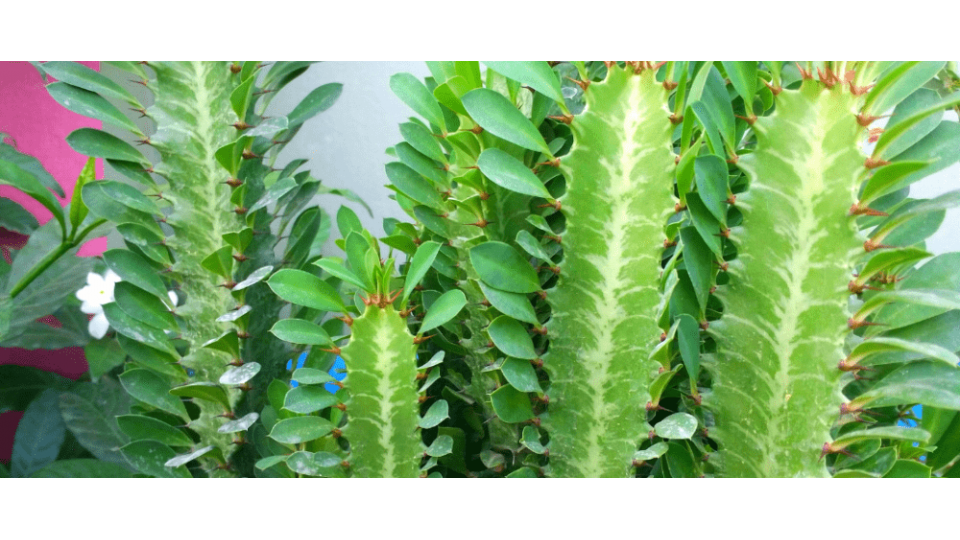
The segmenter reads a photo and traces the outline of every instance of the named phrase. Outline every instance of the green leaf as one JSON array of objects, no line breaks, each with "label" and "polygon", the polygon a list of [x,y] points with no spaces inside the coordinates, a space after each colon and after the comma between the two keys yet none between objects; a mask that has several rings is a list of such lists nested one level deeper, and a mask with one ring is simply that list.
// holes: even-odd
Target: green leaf
[{"label": "green leaf", "polygon": [[872,277],[878,273],[885,271],[894,273],[900,269],[908,267],[921,260],[930,256],[931,254],[922,249],[914,248],[901,248],[888,250],[877,253],[870,258],[858,275],[855,281],[859,284],[864,284]]},{"label": "green leaf", "polygon": [[481,280],[491,287],[508,292],[521,293],[532,293],[540,290],[539,278],[530,263],[525,259],[513,248],[507,244],[500,242],[487,242],[472,248],[469,253],[470,260]]},{"label": "green leaf", "polygon": [[490,394],[491,401],[495,414],[503,421],[509,423],[517,423],[526,421],[532,419],[534,415],[530,401],[526,393],[520,391],[510,386],[503,386]]},{"label": "green leaf", "polygon": [[88,210],[81,197],[82,189],[85,184],[95,179],[95,158],[89,158],[86,164],[81,172],[75,185],[70,205],[70,220],[73,231],[77,231],[80,225],[86,217]]},{"label": "green leaf", "polygon": [[129,316],[124,310],[115,303],[103,305],[103,311],[111,327],[119,333],[135,341],[172,356],[176,355],[176,351],[166,334],[161,330],[146,324]]},{"label": "green leaf", "polygon": [[304,417],[298,417],[282,420],[275,424],[269,435],[270,438],[284,444],[298,444],[311,441],[327,435],[332,431],[334,427],[329,420],[315,416],[308,416]]},{"label": "green leaf", "polygon": [[525,426],[522,432],[521,443],[524,447],[537,454],[543,454],[546,452],[546,448],[541,442],[538,428],[534,426]]},{"label": "green leaf", "polygon": [[239,350],[239,340],[236,331],[227,331],[219,336],[208,341],[201,345],[202,348],[210,348],[227,354],[236,357],[240,355]]},{"label": "green leaf", "polygon": [[277,272],[268,280],[268,284],[275,294],[286,301],[318,310],[327,311],[344,312],[346,308],[338,293],[331,285],[317,277],[304,271],[289,269],[284,269]]},{"label": "green leaf", "polygon": [[177,329],[177,324],[168,307],[155,296],[128,282],[120,282],[115,284],[114,289],[115,300],[118,306],[131,317],[153,327],[161,329]]},{"label": "green leaf", "polygon": [[320,326],[308,321],[300,319],[284,319],[276,322],[270,332],[279,338],[290,343],[302,345],[319,345],[327,347],[333,346],[329,335]]},{"label": "green leaf", "polygon": [[405,141],[422,154],[431,159],[444,163],[448,163],[448,158],[444,153],[437,139],[430,130],[420,124],[410,122],[400,124],[399,127],[401,134]]},{"label": "green leaf", "polygon": [[709,297],[715,274],[714,266],[714,260],[707,245],[703,240],[699,232],[693,227],[683,227],[679,233],[683,245],[684,263],[699,305],[701,313],[705,308]]},{"label": "green leaf", "polygon": [[17,203],[7,198],[0,198],[0,227],[25,235],[30,235],[39,225],[37,219],[29,212]]},{"label": "green leaf", "polygon": [[399,159],[406,165],[435,184],[444,185],[449,184],[447,177],[447,173],[433,160],[425,156],[407,143],[403,142],[394,146],[393,149]]},{"label": "green leaf", "polygon": [[[916,112],[931,106],[940,101],[940,96],[936,91],[925,88],[920,88],[899,104],[885,127],[889,128],[894,126],[901,121],[910,117]],[[911,128],[887,148],[886,156],[895,157],[921,140],[936,128],[942,120],[941,116],[931,115]]]},{"label": "green leaf", "polygon": [[481,281],[479,285],[485,297],[491,304],[495,308],[505,315],[534,325],[539,324],[537,317],[532,305],[525,294],[513,293],[499,290],[491,287]]},{"label": "green leaf", "polygon": [[320,113],[328,109],[334,104],[341,94],[343,86],[341,83],[328,83],[317,88],[310,92],[294,109],[287,117],[288,119],[289,128],[294,128]]},{"label": "green leaf", "polygon": [[882,76],[873,88],[866,96],[863,107],[864,114],[871,115],[881,115],[918,89],[938,73],[943,66],[944,62],[912,62],[905,62]]},{"label": "green leaf", "polygon": [[849,360],[857,360],[875,354],[893,351],[904,351],[911,352],[923,357],[940,360],[951,366],[955,366],[960,363],[960,359],[949,350],[934,344],[918,342],[886,337],[875,337],[861,343],[855,347],[849,356]]},{"label": "green leaf", "polygon": [[117,342],[113,340],[92,340],[84,346],[84,355],[89,366],[90,378],[94,381],[100,380],[101,376],[122,364],[126,357],[126,355]]},{"label": "green leaf", "polygon": [[386,173],[392,185],[409,198],[419,203],[435,208],[440,208],[444,205],[439,194],[432,184],[421,175],[405,164],[397,162],[390,162],[385,167]]},{"label": "green leaf", "polygon": [[433,302],[426,314],[419,330],[421,334],[445,324],[454,318],[463,308],[467,302],[464,293],[458,289],[453,289],[445,293]]},{"label": "green leaf", "polygon": [[242,417],[227,422],[218,428],[217,433],[234,433],[246,431],[258,420],[259,414],[255,412],[251,412]]},{"label": "green leaf", "polygon": [[281,455],[276,456],[272,456],[268,457],[258,460],[255,464],[256,469],[260,470],[264,470],[269,469],[280,463],[285,462],[289,456]]},{"label": "green leaf", "polygon": [[124,249],[112,249],[103,253],[103,260],[108,267],[121,277],[121,279],[162,299],[167,299],[167,290],[162,281],[150,264],[137,254]]},{"label": "green leaf", "polygon": [[125,390],[135,399],[188,420],[189,416],[181,400],[175,396],[170,395],[168,384],[159,376],[145,369],[127,369],[119,378]]},{"label": "green leaf", "polygon": [[434,402],[421,419],[418,424],[421,429],[429,429],[437,426],[446,419],[449,418],[449,406],[446,400],[439,400]]},{"label": "green leaf", "polygon": [[169,391],[170,394],[179,397],[187,397],[217,403],[223,406],[226,411],[231,410],[230,402],[225,390],[218,384],[211,382],[197,382],[175,387]]},{"label": "green leaf", "polygon": [[127,224],[135,224],[146,229],[162,240],[163,236],[160,230],[151,214],[160,215],[160,209],[135,188],[126,184],[108,181],[98,181],[82,186],[82,198],[83,202],[93,215],[116,223]]},{"label": "green leaf", "polygon": [[454,442],[452,437],[448,435],[439,435],[426,450],[426,455],[434,457],[441,457],[451,453],[453,449]]},{"label": "green leaf", "polygon": [[860,204],[864,206],[868,205],[880,197],[893,191],[892,187],[898,186],[901,180],[908,175],[926,167],[929,163],[921,161],[906,161],[892,163],[876,169],[871,177],[866,182],[860,198]]},{"label": "green leaf", "polygon": [[637,461],[646,461],[658,458],[667,452],[668,448],[668,444],[664,442],[658,442],[645,449],[637,451],[633,456],[633,459]]},{"label": "green leaf", "polygon": [[10,161],[0,160],[0,185],[9,185],[24,192],[39,202],[56,217],[61,229],[65,230],[65,222],[62,208],[52,194],[36,177]]},{"label": "green leaf", "polygon": [[921,463],[911,460],[900,459],[895,462],[893,466],[884,476],[884,478],[931,478],[931,468]]},{"label": "green leaf", "polygon": [[201,267],[216,275],[227,279],[231,279],[233,272],[233,260],[232,258],[233,248],[228,245],[220,248],[201,260]]},{"label": "green leaf", "polygon": [[929,437],[929,433],[922,429],[916,428],[893,426],[883,426],[874,428],[850,432],[840,436],[835,439],[832,444],[835,448],[843,448],[857,442],[872,439],[884,439],[926,442]]},{"label": "green leaf", "polygon": [[565,101],[561,89],[560,81],[547,62],[541,61],[483,61],[487,66],[497,72],[524,85],[528,86],[552,99],[559,104],[562,109],[566,109]]},{"label": "green leaf", "polygon": [[492,90],[484,88],[479,88],[471,91],[462,97],[462,102],[465,108],[472,118],[485,130],[496,136],[533,151],[540,151],[553,158],[553,155],[542,136],[528,118],[502,95]]},{"label": "green leaf", "polygon": [[873,150],[873,156],[893,157],[893,153],[886,153],[886,150],[901,137],[923,120],[932,116],[937,119],[942,118],[943,111],[960,104],[960,92],[956,92],[933,105],[912,113],[909,117],[900,120],[895,124],[888,124]]},{"label": "green leaf", "polygon": [[46,86],[47,91],[53,99],[72,112],[121,128],[129,130],[138,135],[143,135],[137,125],[108,101],[96,93],[62,82],[56,82]]},{"label": "green leaf", "polygon": [[290,379],[295,380],[301,385],[323,384],[337,381],[328,372],[312,368],[300,368],[294,371]]},{"label": "green leaf", "polygon": [[101,461],[94,459],[69,459],[55,461],[32,474],[30,478],[132,478],[133,474],[128,468],[113,463]]},{"label": "green leaf", "polygon": [[692,437],[696,431],[698,426],[698,422],[697,418],[687,413],[675,413],[660,421],[654,428],[657,436],[667,439],[688,439]]},{"label": "green leaf", "polygon": [[725,161],[717,155],[708,155],[696,158],[694,165],[696,184],[700,199],[714,217],[722,224],[726,222],[727,205],[725,201],[728,197],[728,170]]},{"label": "green leaf", "polygon": [[65,392],[60,395],[59,405],[63,420],[66,426],[83,447],[100,460],[122,465],[127,465],[118,448],[127,442],[127,438],[120,429],[115,418],[129,412],[132,401],[119,385],[111,379],[105,378],[96,383],[79,385],[71,392]]},{"label": "green leaf", "polygon": [[445,126],[444,118],[439,104],[431,92],[414,76],[408,73],[397,73],[390,78],[390,87],[394,94],[418,114],[441,129]]},{"label": "green leaf", "polygon": [[92,69],[76,62],[60,61],[49,61],[40,65],[44,71],[59,81],[99,94],[105,98],[121,100],[135,106],[140,105],[137,99],[120,85],[111,79]]},{"label": "green leaf", "polygon": [[333,276],[364,290],[367,288],[367,285],[354,273],[348,269],[340,262],[332,258],[323,258],[312,263],[329,273]]},{"label": "green leaf", "polygon": [[59,390],[47,389],[31,402],[20,421],[15,433],[10,464],[11,477],[27,477],[55,460],[65,439],[66,429],[58,406]]},{"label": "green leaf", "polygon": [[223,374],[219,379],[220,384],[229,385],[239,385],[247,382],[259,373],[261,369],[261,365],[256,362],[247,362],[241,366],[232,368]]},{"label": "green leaf", "polygon": [[506,358],[499,368],[509,384],[521,392],[532,392],[543,393],[536,372],[529,361],[513,358]]},{"label": "green leaf", "polygon": [[687,314],[681,314],[678,319],[679,323],[678,327],[679,347],[683,363],[690,377],[691,381],[697,381],[699,374],[700,360],[699,356],[700,350],[700,329],[697,321]]},{"label": "green leaf", "polygon": [[147,440],[133,441],[120,449],[130,464],[143,474],[161,478],[191,478],[190,472],[182,466],[172,468],[166,467],[165,463],[176,457],[176,453],[166,445],[157,441]]},{"label": "green leaf", "polygon": [[363,226],[355,212],[345,206],[341,206],[338,211],[336,219],[341,236],[345,239],[352,232],[360,233],[363,230]]},{"label": "green leaf", "polygon": [[401,302],[404,305],[415,288],[422,280],[434,262],[440,249],[440,244],[433,241],[428,241],[421,244],[411,259],[406,274]]},{"label": "green leaf", "polygon": [[518,321],[506,316],[500,316],[490,323],[487,331],[495,346],[506,355],[516,358],[525,359],[534,359],[538,357],[531,338],[526,329]]},{"label": "green leaf", "polygon": [[195,443],[182,431],[160,420],[142,415],[123,415],[117,417],[116,421],[121,431],[132,441],[149,440],[176,447],[189,447]]},{"label": "green leaf", "polygon": [[260,282],[268,276],[270,275],[274,268],[271,264],[258,269],[253,272],[231,289],[231,292],[235,292],[243,290],[252,286]]},{"label": "green leaf", "polygon": [[[898,328],[956,309],[960,309],[960,292],[949,290],[910,288],[898,290],[880,292],[870,297],[860,308],[854,316],[860,320],[891,303],[890,309],[883,309],[880,316],[876,320],[882,322],[888,328]],[[908,286],[920,281],[920,273],[925,277],[933,272],[919,270],[910,276],[911,282]],[[930,270],[941,269],[951,271],[936,263]],[[926,266],[934,263],[938,259],[932,259]],[[936,309],[914,309],[919,307]],[[943,272],[938,277],[945,276]],[[945,285],[950,286],[950,282]]]},{"label": "green leaf", "polygon": [[129,144],[116,137],[105,132],[91,128],[81,128],[70,133],[66,139],[67,143],[76,151],[86,156],[140,163],[146,168],[150,167],[149,161],[137,150]]},{"label": "green leaf", "polygon": [[283,403],[283,408],[300,414],[309,414],[332,406],[340,402],[337,398],[322,386],[313,386],[302,384],[289,390],[286,394]]},{"label": "green leaf", "polygon": [[739,95],[743,98],[747,111],[748,115],[752,114],[752,105],[757,85],[757,62],[751,61],[721,61],[723,65],[728,77]]},{"label": "green leaf", "polygon": [[918,403],[944,409],[960,410],[960,369],[937,362],[914,362],[898,368],[875,384],[871,389],[857,397],[852,403],[857,405],[867,404],[871,407],[880,407]]},{"label": "green leaf", "polygon": [[510,191],[552,200],[552,197],[540,179],[524,164],[509,154],[497,148],[488,148],[482,152],[477,161],[477,165],[482,173],[496,184]]}]

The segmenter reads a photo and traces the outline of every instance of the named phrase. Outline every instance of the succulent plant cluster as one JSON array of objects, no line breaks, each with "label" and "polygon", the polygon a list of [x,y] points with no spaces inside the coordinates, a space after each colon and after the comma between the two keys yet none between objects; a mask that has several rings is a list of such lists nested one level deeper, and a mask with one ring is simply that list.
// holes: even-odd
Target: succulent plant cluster
[{"label": "succulent plant cluster", "polygon": [[[909,185],[960,160],[960,125],[942,114],[960,105],[954,66],[941,62],[485,62],[428,62],[431,78],[397,74],[389,82],[394,93],[418,115],[398,127],[403,140],[388,150],[387,185],[411,222],[387,219],[378,238],[345,206],[335,216],[342,258],[320,254],[333,220],[309,202],[326,189],[296,162],[275,169],[276,154],[305,121],[334,103],[340,85],[321,86],[285,117],[264,118],[265,102],[308,67],[300,63],[123,63],[155,96],[149,109],[104,76],[66,62],[41,65],[57,79],[47,90],[67,108],[129,130],[162,156],[151,164],[136,148],[99,130],[79,130],[67,139],[78,152],[105,160],[142,186],[84,179],[81,205],[92,217],[115,223],[127,246],[104,254],[105,265],[122,278],[104,312],[127,359],[118,380],[137,404],[119,425],[130,441],[118,451],[142,474],[153,476],[228,475],[339,477],[701,477],[920,477],[960,475],[960,417],[960,267],[956,253],[931,258],[924,245],[960,198],[957,191],[930,200],[909,198]],[[124,100],[156,123],[156,132],[146,135],[109,101]],[[306,361],[287,377],[282,366],[302,350]],[[165,303],[170,288],[183,300],[175,307]],[[923,419],[910,418],[917,403],[924,406]],[[346,377],[330,366],[342,358]]]}]

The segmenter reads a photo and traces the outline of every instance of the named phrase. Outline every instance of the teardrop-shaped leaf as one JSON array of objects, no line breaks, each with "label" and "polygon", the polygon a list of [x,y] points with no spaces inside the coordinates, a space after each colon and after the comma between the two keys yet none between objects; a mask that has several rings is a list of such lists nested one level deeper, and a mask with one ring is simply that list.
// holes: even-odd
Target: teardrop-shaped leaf
[{"label": "teardrop-shaped leaf", "polygon": [[169,309],[159,298],[128,282],[120,282],[115,284],[114,289],[115,300],[118,306],[133,318],[158,329],[177,329],[177,324]]},{"label": "teardrop-shaped leaf", "polygon": [[454,442],[452,437],[448,435],[439,435],[426,450],[426,455],[434,457],[441,457],[451,453],[453,449]]},{"label": "teardrop-shaped leaf", "polygon": [[500,316],[491,323],[487,330],[490,337],[496,347],[505,354],[514,358],[527,359],[534,359],[538,357],[530,336],[522,324],[507,316]]},{"label": "teardrop-shaped leaf", "polygon": [[171,339],[161,330],[133,318],[115,303],[103,304],[103,311],[111,327],[120,334],[149,347],[173,357],[177,355],[176,350],[171,343]]},{"label": "teardrop-shaped leaf", "polygon": [[62,208],[50,192],[35,176],[24,170],[14,163],[0,159],[0,185],[10,185],[24,192],[39,202],[56,217],[62,228],[66,226]]},{"label": "teardrop-shaped leaf", "polygon": [[405,141],[422,154],[429,158],[446,164],[448,160],[436,138],[430,130],[420,124],[412,122],[408,122],[399,125],[401,135]]},{"label": "teardrop-shaped leaf", "polygon": [[535,370],[529,361],[516,358],[506,358],[500,367],[501,371],[509,384],[521,392],[532,392],[543,393]]},{"label": "teardrop-shaped leaf", "polygon": [[108,268],[114,271],[122,280],[130,283],[160,298],[167,298],[167,290],[162,281],[150,264],[137,254],[125,249],[114,249],[103,252],[103,259]]},{"label": "teardrop-shaped leaf", "polygon": [[71,199],[69,216],[72,229],[76,232],[88,213],[88,209],[82,199],[82,189],[84,185],[95,180],[96,169],[95,168],[96,162],[95,158],[88,158],[87,162],[81,172],[75,185]]},{"label": "teardrop-shaped leaf", "polygon": [[545,454],[546,448],[541,442],[538,428],[534,426],[525,426],[522,432],[521,443],[524,447],[537,454]]},{"label": "teardrop-shaped leaf", "polygon": [[162,478],[191,478],[190,472],[185,467],[166,467],[165,463],[176,457],[176,453],[169,447],[161,442],[150,440],[138,440],[130,443],[121,448],[121,452],[130,464],[140,472],[147,475]]},{"label": "teardrop-shaped leaf", "polygon": [[501,420],[508,423],[514,423],[523,422],[532,419],[534,415],[530,401],[527,394],[516,389],[509,385],[505,385],[491,393],[491,401],[494,411]]},{"label": "teardrop-shaped leaf", "polygon": [[145,369],[127,369],[119,378],[124,389],[135,399],[188,420],[189,416],[182,402],[178,397],[169,394],[169,384],[161,377]]},{"label": "teardrop-shaped leaf", "polygon": [[302,385],[323,384],[337,381],[328,372],[312,368],[297,368],[292,375],[292,379]]},{"label": "teardrop-shaped leaf", "polygon": [[59,81],[99,94],[105,98],[122,100],[134,105],[140,106],[135,97],[121,86],[106,76],[80,63],[64,61],[50,61],[41,64],[44,71]]},{"label": "teardrop-shaped leaf", "polygon": [[637,461],[645,461],[658,458],[667,452],[668,448],[667,443],[662,442],[658,442],[645,449],[637,451],[632,458]]},{"label": "teardrop-shaped leaf", "polygon": [[319,345],[327,347],[332,346],[332,341],[326,331],[321,327],[309,321],[298,319],[282,319],[275,323],[270,332],[279,338],[290,343],[301,345]]},{"label": "teardrop-shaped leaf", "polygon": [[30,478],[131,478],[134,474],[129,468],[112,463],[93,459],[67,459],[55,461],[32,474]]},{"label": "teardrop-shaped leaf", "polygon": [[551,195],[542,182],[535,174],[520,161],[509,154],[497,148],[488,148],[482,152],[477,161],[477,165],[482,173],[496,184],[510,191],[552,200]]},{"label": "teardrop-shaped leaf", "polygon": [[268,281],[270,288],[282,299],[295,304],[325,311],[343,312],[346,308],[338,293],[331,285],[317,277],[304,271],[291,269],[284,269],[275,273]]},{"label": "teardrop-shaped leaf", "polygon": [[539,324],[536,314],[530,301],[524,294],[502,291],[494,288],[481,281],[478,283],[484,295],[491,305],[502,313],[515,319],[532,324]]},{"label": "teardrop-shaped leaf", "polygon": [[559,78],[547,62],[543,61],[483,61],[487,66],[497,72],[524,85],[528,86],[557,102],[560,106],[566,108]]},{"label": "teardrop-shaped leaf", "polygon": [[129,437],[131,441],[150,440],[159,442],[169,446],[188,447],[195,443],[182,431],[160,420],[151,417],[140,415],[123,415],[116,418],[117,423],[121,431]]},{"label": "teardrop-shaped leaf", "polygon": [[332,258],[323,258],[312,263],[316,266],[321,268],[334,276],[361,289],[366,289],[367,285],[353,272],[345,267],[342,263]]},{"label": "teardrop-shaped leaf", "polygon": [[230,401],[223,387],[213,382],[198,382],[176,387],[170,390],[170,394],[180,397],[188,397],[212,402],[220,404],[227,410],[231,409]]},{"label": "teardrop-shaped leaf", "polygon": [[929,438],[929,433],[923,429],[917,428],[894,426],[884,426],[873,428],[850,432],[840,436],[835,439],[832,444],[836,448],[844,448],[854,443],[870,439],[885,439],[926,442]]},{"label": "teardrop-shaped leaf", "polygon": [[694,166],[695,178],[698,193],[702,202],[718,221],[722,224],[726,222],[726,216],[727,206],[725,202],[728,197],[728,171],[727,166],[723,159],[716,155],[708,155],[695,158]]},{"label": "teardrop-shaped leaf", "polygon": [[247,362],[241,366],[232,368],[223,374],[219,379],[220,384],[229,385],[239,385],[247,382],[259,373],[261,369],[261,365],[256,362]]},{"label": "teardrop-shaped leaf", "polygon": [[867,206],[878,198],[891,192],[893,187],[898,185],[901,180],[907,176],[927,166],[928,162],[918,161],[898,161],[900,162],[891,163],[875,170],[873,174],[866,182],[860,198],[860,205]]},{"label": "teardrop-shaped leaf", "polygon": [[244,279],[231,289],[231,292],[236,292],[247,288],[261,281],[268,276],[272,272],[274,267],[271,264],[258,269],[251,273],[248,277]]},{"label": "teardrop-shaped leaf", "polygon": [[466,298],[463,292],[458,289],[453,289],[445,293],[433,302],[426,314],[418,333],[424,333],[440,326],[452,320],[463,308],[466,304]]},{"label": "teardrop-shaped leaf", "polygon": [[687,314],[681,314],[678,319],[679,323],[678,328],[678,337],[679,347],[683,363],[692,381],[696,381],[699,375],[700,357],[700,330],[699,325],[695,319]]},{"label": "teardrop-shaped leaf", "polygon": [[283,404],[283,408],[300,414],[309,414],[332,406],[340,402],[337,398],[323,387],[319,386],[314,386],[302,384],[287,391]]},{"label": "teardrop-shaped leaf", "polygon": [[269,435],[270,438],[284,444],[298,444],[311,441],[329,434],[334,428],[330,421],[320,417],[314,416],[307,416],[303,417],[298,417],[281,420],[275,424]]},{"label": "teardrop-shaped leaf", "polygon": [[433,95],[419,79],[408,73],[397,73],[390,78],[390,87],[394,94],[418,114],[433,124],[441,128],[445,126],[443,114],[439,104]]},{"label": "teardrop-shaped leaf", "polygon": [[440,244],[432,241],[422,242],[410,261],[404,283],[404,288],[401,303],[405,303],[415,288],[420,282],[433,264],[440,249]]},{"label": "teardrop-shaped leaf", "polygon": [[143,135],[136,124],[104,98],[93,92],[62,82],[49,83],[46,88],[51,97],[67,109],[80,115],[95,119],[114,126],[129,130],[139,135]]},{"label": "teardrop-shaped leaf", "polygon": [[392,185],[402,193],[418,203],[435,208],[442,208],[443,202],[438,192],[429,181],[405,164],[398,162],[392,162],[385,166],[386,173]]},{"label": "teardrop-shaped leaf", "polygon": [[[949,350],[937,345],[884,337],[876,337],[865,341],[856,346],[850,354],[850,359],[855,360],[875,354],[893,351],[905,351],[915,353],[927,358],[940,360],[951,366],[956,366],[960,362],[960,358]],[[869,365],[870,361],[865,363]]]},{"label": "teardrop-shaped leaf", "polygon": [[209,445],[185,454],[175,456],[167,460],[164,464],[164,467],[173,468],[182,466],[206,454],[215,448],[213,445]]},{"label": "teardrop-shaped leaf", "polygon": [[752,113],[752,105],[757,85],[757,62],[753,61],[721,61],[727,75],[737,92],[743,99],[746,106],[748,115]]},{"label": "teardrop-shaped leaf", "polygon": [[657,423],[654,427],[657,436],[667,439],[689,439],[696,431],[698,424],[698,420],[693,416],[687,413],[675,413]]},{"label": "teardrop-shaped leaf", "polygon": [[449,406],[446,400],[435,401],[420,420],[418,424],[421,429],[429,429],[435,427],[449,417]]},{"label": "teardrop-shaped leaf", "polygon": [[854,402],[858,404],[868,404],[872,407],[880,407],[918,403],[944,409],[960,410],[960,369],[937,362],[920,361],[904,365],[877,382],[871,389],[857,397]]},{"label": "teardrop-shaped leaf", "polygon": [[91,128],[81,128],[68,135],[66,141],[74,150],[86,156],[140,163],[147,169],[150,165],[149,161],[134,147],[118,138],[103,131]]},{"label": "teardrop-shaped leaf", "polygon": [[29,476],[55,460],[66,436],[66,428],[58,405],[60,392],[55,389],[47,389],[31,402],[17,426],[14,438],[10,471],[12,476],[17,477]]},{"label": "teardrop-shaped leaf", "polygon": [[471,91],[462,97],[462,102],[465,108],[472,118],[485,130],[496,136],[533,151],[540,151],[552,157],[550,150],[543,137],[529,119],[502,95],[492,90],[484,88],[479,88]]},{"label": "teardrop-shaped leaf", "polygon": [[294,109],[287,117],[289,128],[294,128],[320,113],[328,109],[334,104],[341,94],[343,86],[341,83],[328,83],[316,88],[307,95]]},{"label": "teardrop-shaped leaf", "polygon": [[517,293],[531,293],[540,290],[539,278],[530,263],[517,252],[513,247],[501,242],[487,242],[472,248],[469,253],[470,261],[479,276],[487,285],[500,290]]},{"label": "teardrop-shaped leaf", "polygon": [[201,345],[202,348],[210,348],[214,350],[220,351],[235,357],[239,356],[239,338],[236,331],[227,331],[219,336],[208,341]]}]

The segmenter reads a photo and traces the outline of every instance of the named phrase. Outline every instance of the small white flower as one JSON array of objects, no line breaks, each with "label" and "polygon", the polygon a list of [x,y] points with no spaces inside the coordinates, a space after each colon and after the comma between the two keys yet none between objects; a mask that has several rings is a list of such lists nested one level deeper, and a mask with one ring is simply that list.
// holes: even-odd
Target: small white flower
[{"label": "small white flower", "polygon": [[168,291],[168,297],[170,301],[167,305],[173,312],[178,304],[178,297],[175,292],[171,290],[172,291]]},{"label": "small white flower", "polygon": [[88,330],[93,338],[100,339],[106,334],[109,324],[103,311],[102,305],[114,302],[114,289],[115,283],[120,282],[122,278],[110,269],[104,276],[94,273],[87,273],[87,285],[78,291],[75,296],[82,301],[81,312],[95,316],[89,322]]}]

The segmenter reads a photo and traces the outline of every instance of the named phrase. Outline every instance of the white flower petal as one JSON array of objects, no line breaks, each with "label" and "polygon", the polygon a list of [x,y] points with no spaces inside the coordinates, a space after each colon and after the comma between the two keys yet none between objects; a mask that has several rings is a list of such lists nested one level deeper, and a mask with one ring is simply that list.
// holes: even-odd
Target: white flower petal
[{"label": "white flower petal", "polygon": [[88,326],[89,334],[96,339],[100,339],[104,337],[109,327],[109,323],[105,316],[102,312],[94,316],[90,321]]},{"label": "white flower petal", "polygon": [[169,297],[171,303],[170,306],[175,308],[178,304],[178,297],[174,291],[168,291],[168,299]]},{"label": "white flower petal", "polygon": [[101,303],[93,301],[88,301],[84,300],[80,308],[81,312],[88,314],[95,315],[103,312]]},{"label": "white flower petal", "polygon": [[84,302],[92,301],[94,300],[95,290],[89,286],[85,286],[76,292],[76,298]]},{"label": "white flower petal", "polygon": [[108,270],[104,277],[105,281],[115,283],[122,281],[121,277],[112,270],[108,268]]}]

